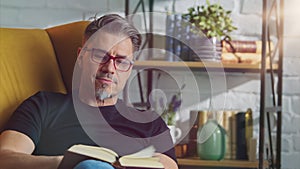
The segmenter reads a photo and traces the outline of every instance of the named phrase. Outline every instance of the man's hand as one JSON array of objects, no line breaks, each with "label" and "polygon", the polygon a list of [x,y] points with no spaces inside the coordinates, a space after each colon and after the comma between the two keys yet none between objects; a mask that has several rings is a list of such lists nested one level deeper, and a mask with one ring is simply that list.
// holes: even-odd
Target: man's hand
[{"label": "man's hand", "polygon": [[164,169],[178,169],[178,166],[175,161],[166,155],[165,154],[157,153],[156,152],[155,156],[159,157],[160,161],[164,166]]}]

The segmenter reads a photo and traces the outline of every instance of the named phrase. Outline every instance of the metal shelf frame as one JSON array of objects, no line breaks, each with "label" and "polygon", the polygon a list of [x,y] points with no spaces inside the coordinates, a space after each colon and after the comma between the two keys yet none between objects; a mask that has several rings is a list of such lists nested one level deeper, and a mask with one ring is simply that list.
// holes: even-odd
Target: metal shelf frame
[{"label": "metal shelf frame", "polygon": [[[282,109],[281,111],[282,103],[282,83],[283,51],[283,32],[284,16],[283,18],[284,10],[284,0],[263,0],[263,11],[262,20],[263,18],[262,27],[262,57],[260,77],[261,77],[260,96],[260,116],[259,139],[259,169],[263,168],[264,153],[265,133],[265,114],[267,119],[267,125],[269,140],[270,155],[269,160],[269,167],[279,169],[281,168],[281,144],[282,122]],[[276,20],[277,40],[277,44],[274,52],[272,57],[270,57],[270,65],[271,69],[270,73],[271,81],[272,86],[271,87],[273,99],[273,111],[266,107],[265,101],[266,95],[266,84],[265,84],[267,73],[267,64],[266,66],[267,51],[266,51],[268,43],[266,42],[270,42],[270,19],[272,14],[275,14]],[[273,150],[273,145],[270,124],[270,113],[276,113],[277,117],[276,145],[276,158],[274,157]],[[277,92],[275,92],[274,72],[272,69],[272,65],[273,59],[276,53],[278,48],[278,67],[276,72],[278,77],[277,88]],[[277,101],[275,100],[277,95]],[[273,160],[276,159],[276,162]]]}]

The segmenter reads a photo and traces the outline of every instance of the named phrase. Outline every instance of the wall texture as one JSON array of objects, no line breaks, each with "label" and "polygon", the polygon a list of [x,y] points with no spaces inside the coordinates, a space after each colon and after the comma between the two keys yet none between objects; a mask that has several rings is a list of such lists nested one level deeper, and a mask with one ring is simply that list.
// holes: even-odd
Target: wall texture
[{"label": "wall texture", "polygon": [[[284,30],[284,67],[283,71],[284,75],[283,90],[283,113],[282,156],[282,168],[287,169],[294,169],[299,168],[300,150],[300,74],[300,56],[299,52],[300,36],[300,25],[297,20],[300,15],[298,7],[300,4],[297,0],[290,0],[285,3]],[[7,27],[38,28],[43,28],[79,20],[85,20],[99,12],[99,14],[117,12],[123,14],[125,9],[124,5],[124,1],[112,0],[30,0],[0,0],[0,27]],[[241,74],[231,73],[226,75],[226,82],[227,87],[225,91],[217,91],[214,95],[215,99],[224,101],[225,107],[229,109],[235,109],[244,110],[249,107],[253,109],[257,118],[259,110],[259,103],[260,83],[258,74]],[[232,17],[238,30],[232,34],[232,38],[239,39],[259,40],[261,35],[261,20],[262,0],[219,0],[220,3],[228,10],[233,10]],[[198,72],[195,73],[193,77],[189,77],[183,72],[176,72],[174,76],[176,76],[179,84],[186,83],[187,87],[183,90],[187,92],[189,97],[185,98],[184,104],[187,108],[194,109],[196,108],[205,109],[209,106],[210,85],[208,76]],[[176,0],[175,7],[175,12],[182,13],[190,6],[204,4],[205,0]],[[157,0],[154,7],[154,11],[164,12],[172,10],[172,0]],[[193,95],[195,95],[195,91],[191,90],[192,84],[188,82],[194,81],[195,76],[201,96],[201,102],[194,104]],[[170,85],[174,81],[171,79],[166,79],[156,84],[161,88],[168,90],[170,93],[175,92]],[[160,32],[164,32],[164,23],[160,20],[154,20],[154,29]],[[180,121],[185,122],[187,117],[184,112],[182,112]],[[138,1],[136,0],[131,0],[131,10]],[[211,0],[211,2],[217,2],[218,0]],[[223,100],[226,95],[226,101]],[[132,88],[136,89],[136,85]]]}]

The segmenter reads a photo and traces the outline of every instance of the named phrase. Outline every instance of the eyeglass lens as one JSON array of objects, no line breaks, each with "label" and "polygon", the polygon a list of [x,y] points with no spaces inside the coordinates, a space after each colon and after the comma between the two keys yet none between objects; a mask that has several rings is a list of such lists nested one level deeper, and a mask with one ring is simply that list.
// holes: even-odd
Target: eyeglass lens
[{"label": "eyeglass lens", "polygon": [[114,62],[114,65],[117,70],[126,71],[128,71],[130,68],[132,64],[132,61],[123,57],[114,57],[108,54],[105,51],[94,49],[92,51],[92,60],[97,63],[102,64],[108,63],[111,58]]}]

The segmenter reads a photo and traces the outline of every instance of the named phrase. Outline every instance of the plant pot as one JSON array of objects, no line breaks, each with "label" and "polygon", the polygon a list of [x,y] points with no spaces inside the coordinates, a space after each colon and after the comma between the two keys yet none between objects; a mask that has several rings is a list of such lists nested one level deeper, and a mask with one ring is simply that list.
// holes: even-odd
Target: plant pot
[{"label": "plant pot", "polygon": [[192,56],[192,60],[197,61],[213,61],[220,62],[221,60],[221,55],[222,51],[221,42],[215,37],[209,38],[209,39],[205,37],[200,37],[196,35],[194,35],[191,37],[190,44],[191,49],[192,47],[193,52]]},{"label": "plant pot", "polygon": [[175,144],[178,139],[182,136],[182,132],[180,128],[179,128],[174,125],[168,125],[169,130],[170,128],[170,133],[173,143]]}]

